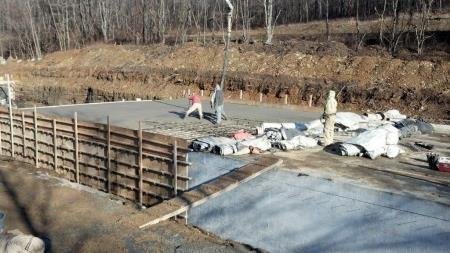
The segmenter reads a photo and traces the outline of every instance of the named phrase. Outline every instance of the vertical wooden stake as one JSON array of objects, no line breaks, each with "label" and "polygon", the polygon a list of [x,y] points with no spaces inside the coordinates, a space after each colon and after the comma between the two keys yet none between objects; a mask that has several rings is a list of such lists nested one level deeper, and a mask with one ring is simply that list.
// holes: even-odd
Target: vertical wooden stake
[{"label": "vertical wooden stake", "polygon": [[259,93],[259,102],[261,103],[262,102],[263,94],[261,93]]},{"label": "vertical wooden stake", "polygon": [[178,141],[174,140],[173,149],[173,180],[174,196],[177,196],[178,188],[177,184],[178,174],[178,170],[177,165],[178,167],[177,152],[177,142]]},{"label": "vertical wooden stake", "polygon": [[142,153],[143,147],[142,149],[143,144],[142,127],[141,121],[139,121],[139,129],[138,133],[139,141],[139,156],[138,160],[139,166],[139,204],[142,208],[143,204],[143,161]]},{"label": "vertical wooden stake", "polygon": [[80,183],[79,163],[79,150],[78,131],[78,125],[77,112],[75,112],[74,115],[74,150],[75,168],[75,179],[78,184]]},{"label": "vertical wooden stake", "polygon": [[7,83],[8,101],[9,109],[10,127],[11,146],[11,157],[13,157],[15,156],[14,147],[14,126],[13,117],[11,95],[10,79],[9,75],[6,75]]},{"label": "vertical wooden stake", "polygon": [[284,102],[286,106],[288,103],[288,94],[285,94],[285,101]]},{"label": "vertical wooden stake", "polygon": [[22,124],[22,144],[23,144],[22,148],[23,158],[25,158],[26,154],[26,134],[25,117],[23,110],[21,114]]},{"label": "vertical wooden stake", "polygon": [[2,130],[1,127],[2,129],[2,124],[0,124],[0,155],[3,155],[2,142]]},{"label": "vertical wooden stake", "polygon": [[244,91],[240,90],[240,96],[239,97],[241,101],[243,98],[243,92]]},{"label": "vertical wooden stake", "polygon": [[191,95],[191,91],[192,90],[188,89],[188,94],[186,95],[190,96]]},{"label": "vertical wooden stake", "polygon": [[309,95],[309,102],[308,103],[309,107],[312,107],[312,100],[313,96],[311,95]]},{"label": "vertical wooden stake", "polygon": [[10,106],[9,110],[10,124],[10,134],[11,150],[11,157],[13,157],[15,156],[14,145],[14,125],[12,112],[12,108]]},{"label": "vertical wooden stake", "polygon": [[34,120],[34,130],[35,148],[35,164],[36,168],[38,168],[39,162],[39,158],[38,153],[39,155],[38,146],[38,131],[37,114],[37,110],[35,105],[34,107],[34,114],[33,112]]},{"label": "vertical wooden stake", "polygon": [[110,118],[111,117],[107,116],[107,190],[109,194],[111,191],[111,131]]},{"label": "vertical wooden stake", "polygon": [[56,123],[56,119],[53,119],[53,125],[52,123],[53,131],[53,145],[54,161],[54,169],[56,172],[57,168],[57,138]]},{"label": "vertical wooden stake", "polygon": [[204,90],[202,88],[201,93],[201,97],[205,96],[204,95]]}]

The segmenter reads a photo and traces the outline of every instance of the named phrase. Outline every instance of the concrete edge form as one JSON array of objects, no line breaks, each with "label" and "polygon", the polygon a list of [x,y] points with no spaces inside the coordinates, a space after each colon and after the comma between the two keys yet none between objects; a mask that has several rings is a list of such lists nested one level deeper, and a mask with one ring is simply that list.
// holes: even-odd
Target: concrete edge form
[{"label": "concrete edge form", "polygon": [[173,199],[161,203],[147,210],[145,213],[150,216],[150,221],[138,227],[142,229],[169,219],[185,212],[192,208],[202,204],[209,200],[214,198],[223,193],[233,190],[241,184],[247,182],[268,171],[282,164],[283,160],[273,157],[262,157],[253,162],[220,177],[215,179],[208,183],[203,184],[189,191],[185,192]]}]

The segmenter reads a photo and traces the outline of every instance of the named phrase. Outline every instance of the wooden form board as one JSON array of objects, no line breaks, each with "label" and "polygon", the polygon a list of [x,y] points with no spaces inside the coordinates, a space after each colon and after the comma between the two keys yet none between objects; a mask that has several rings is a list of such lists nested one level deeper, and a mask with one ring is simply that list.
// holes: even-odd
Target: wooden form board
[{"label": "wooden form board", "polygon": [[[12,119],[7,108],[0,108],[0,134],[1,154],[12,156],[12,146],[14,150],[14,157],[20,160],[37,165],[37,167],[56,171],[63,178],[140,203],[145,206],[150,206],[171,198],[176,194],[174,190],[183,191],[188,189],[188,168],[189,164],[187,160],[188,144],[187,140],[152,133],[144,132],[140,135],[138,130],[129,129],[103,124],[84,122],[69,118],[49,116],[13,110]],[[12,138],[14,145],[11,144],[11,121],[13,132]],[[174,151],[174,143],[177,143],[176,153]]]},{"label": "wooden form board", "polygon": [[177,197],[163,202],[146,210],[144,215],[147,215],[148,222],[139,226],[140,230],[147,227],[182,214],[192,208],[204,203],[208,200],[216,197],[223,193],[236,188],[241,184],[250,180],[282,164],[282,160],[272,157],[260,157],[259,159],[253,162],[220,177],[208,183],[203,184],[196,188],[189,191],[184,192]]}]

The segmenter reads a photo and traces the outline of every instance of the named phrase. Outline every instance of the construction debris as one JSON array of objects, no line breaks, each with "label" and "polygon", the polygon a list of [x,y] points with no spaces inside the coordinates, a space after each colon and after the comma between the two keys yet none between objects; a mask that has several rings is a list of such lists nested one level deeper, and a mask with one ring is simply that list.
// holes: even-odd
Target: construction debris
[{"label": "construction debris", "polygon": [[[361,115],[351,112],[340,112],[336,113],[335,118],[334,131],[342,134],[352,136],[349,140],[337,144],[333,147],[337,153],[343,156],[366,156],[372,159],[375,159],[380,156],[385,156],[389,158],[395,158],[399,155],[404,152],[398,145],[400,139],[415,135],[432,133],[434,129],[432,125],[420,119],[412,119],[402,114],[397,110],[389,110],[389,111],[377,113],[368,113]],[[267,151],[273,148],[284,151],[312,148],[316,147],[324,136],[324,124],[322,118],[305,123],[301,122],[281,123],[264,123],[256,127],[257,136],[254,136],[249,133],[242,130],[235,133],[232,138],[222,137],[210,137],[197,139],[191,144],[194,151],[212,152],[221,155],[241,155]],[[424,144],[421,146],[427,149],[434,148]]]},{"label": "construction debris", "polygon": [[377,158],[381,155],[384,155],[390,158],[395,158],[402,152],[398,146],[399,136],[399,130],[391,125],[387,125],[372,129],[368,130],[355,137],[352,138],[344,143],[336,145],[340,154],[344,156],[360,156],[365,155],[373,159]]}]

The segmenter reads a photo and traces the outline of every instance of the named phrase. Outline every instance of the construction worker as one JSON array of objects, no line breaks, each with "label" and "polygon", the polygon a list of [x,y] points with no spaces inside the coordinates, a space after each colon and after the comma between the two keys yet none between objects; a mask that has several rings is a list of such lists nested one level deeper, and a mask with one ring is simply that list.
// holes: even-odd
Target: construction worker
[{"label": "construction worker", "polygon": [[201,100],[200,96],[199,96],[194,93],[189,97],[190,108],[186,111],[184,118],[185,119],[193,112],[197,110],[198,110],[199,115],[200,119],[203,119],[203,115],[202,108]]},{"label": "construction worker", "polygon": [[211,107],[215,110],[216,114],[216,125],[220,125],[222,120],[222,115],[224,111],[224,94],[220,86],[220,85],[217,84],[213,93],[211,97]]},{"label": "construction worker", "polygon": [[336,117],[337,107],[337,102],[335,98],[335,91],[331,90],[330,89],[328,97],[325,104],[324,112],[323,116],[325,121],[324,126],[324,137],[323,146],[327,146],[333,143],[334,135],[334,126]]}]

